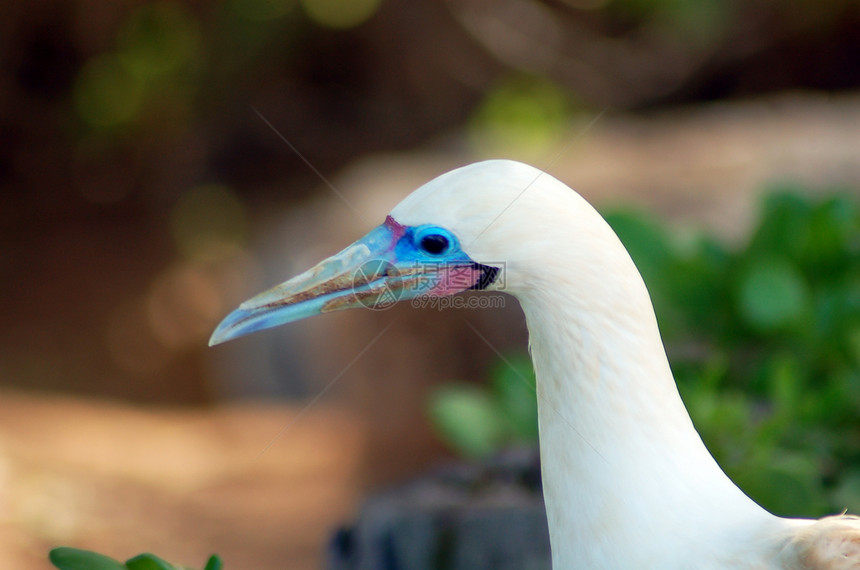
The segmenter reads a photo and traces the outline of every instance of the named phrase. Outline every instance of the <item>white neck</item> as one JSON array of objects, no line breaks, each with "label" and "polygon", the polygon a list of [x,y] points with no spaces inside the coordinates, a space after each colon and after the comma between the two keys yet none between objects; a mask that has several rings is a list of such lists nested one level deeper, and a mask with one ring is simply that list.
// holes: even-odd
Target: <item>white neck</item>
[{"label": "white neck", "polygon": [[[524,309],[530,334],[530,349],[536,367],[543,480],[555,568],[682,568],[692,560],[712,561],[698,568],[724,567],[717,559],[726,555],[725,545],[744,545],[774,518],[746,497],[723,473],[701,441],[680,398],[665,355],[648,293],[626,251],[613,244],[610,251],[602,250],[592,259],[563,259],[537,271],[545,282],[517,295]],[[582,263],[590,263],[592,271],[583,271]]]},{"label": "white neck", "polygon": [[489,161],[459,169],[435,179],[405,199],[391,214],[403,224],[435,223],[451,229],[458,237],[466,254],[484,264],[504,261],[501,277],[490,288],[503,289],[518,298],[526,315],[537,378],[543,480],[555,570],[718,568],[768,568],[780,547],[773,537],[788,524],[758,507],[729,481],[703,445],[681,401],[665,355],[648,293],[629,255],[611,229],[585,200],[559,181],[531,167],[508,161]]}]

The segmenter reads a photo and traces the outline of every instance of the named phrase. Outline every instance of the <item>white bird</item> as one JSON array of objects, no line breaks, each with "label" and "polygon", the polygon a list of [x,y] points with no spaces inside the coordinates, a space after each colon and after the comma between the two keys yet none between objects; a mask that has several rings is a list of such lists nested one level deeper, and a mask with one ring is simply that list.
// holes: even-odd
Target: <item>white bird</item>
[{"label": "white bird", "polygon": [[830,570],[860,568],[860,520],[843,514],[816,521],[775,517],[751,500],[726,476],[702,442],[680,398],[666,356],[648,292],[630,256],[606,222],[581,196],[550,175],[517,161],[495,160],[469,165],[447,173],[422,186],[397,205],[383,224],[354,244],[306,272],[242,304],[214,332],[210,345],[248,333],[316,314],[375,303],[384,299],[453,294],[466,289],[504,290],[519,300],[526,318],[537,383],[542,476],[554,569],[749,569]]}]

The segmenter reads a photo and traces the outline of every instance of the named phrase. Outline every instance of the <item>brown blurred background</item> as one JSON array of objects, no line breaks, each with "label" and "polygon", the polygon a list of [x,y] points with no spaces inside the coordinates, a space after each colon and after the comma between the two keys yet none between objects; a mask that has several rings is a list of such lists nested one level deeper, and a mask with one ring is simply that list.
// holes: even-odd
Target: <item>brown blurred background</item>
[{"label": "brown blurred background", "polygon": [[[129,2],[38,0],[0,5],[0,411],[0,566],[45,569],[47,548],[60,543],[97,549],[123,559],[146,549],[191,565],[217,550],[230,568],[316,568],[326,531],[349,514],[366,491],[417,472],[447,454],[422,419],[426,389],[442,380],[481,380],[496,353],[525,348],[525,330],[515,303],[498,312],[443,313],[400,307],[381,313],[330,315],[209,350],[205,344],[214,325],[241,300],[306,268],[359,236],[410,190],[445,170],[483,157],[507,156],[544,166],[598,204],[632,201],[685,223],[704,224],[731,238],[744,232],[755,192],[770,180],[793,179],[816,187],[860,184],[860,4],[851,0],[472,0],[247,0]],[[466,316],[491,346],[462,321]]]}]

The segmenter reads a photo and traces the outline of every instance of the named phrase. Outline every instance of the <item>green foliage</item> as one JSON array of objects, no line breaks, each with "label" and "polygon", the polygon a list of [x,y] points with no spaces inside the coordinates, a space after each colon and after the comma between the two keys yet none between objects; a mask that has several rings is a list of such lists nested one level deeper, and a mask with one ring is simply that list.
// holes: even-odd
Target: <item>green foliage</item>
[{"label": "green foliage", "polygon": [[504,446],[522,442],[531,442],[537,439],[537,413],[535,391],[535,378],[530,361],[526,355],[519,355],[499,362],[492,372],[489,388],[459,383],[442,386],[431,395],[428,410],[433,424],[440,435],[451,447],[464,456],[474,458],[486,457]]},{"label": "green foliage", "polygon": [[[794,188],[782,188],[768,195],[763,204],[761,218],[747,244],[714,257],[697,250],[674,255],[688,263],[709,268],[708,292],[690,304],[676,297],[678,309],[674,313],[658,314],[680,390],[705,441],[730,476],[766,507],[782,515],[819,514],[858,507],[860,495],[852,481],[860,458],[860,440],[857,435],[857,411],[860,404],[860,353],[855,349],[860,327],[860,210],[854,200],[842,195],[821,199],[806,198]],[[703,382],[703,369],[712,369],[713,378]],[[709,314],[714,317],[691,319],[684,316]]]},{"label": "green foliage", "polygon": [[[667,231],[649,216],[629,211],[613,211],[605,216],[632,255],[649,288],[680,392],[703,439],[728,474],[757,501],[778,514],[806,516],[860,508],[860,245],[860,205],[845,194],[813,199],[791,187],[773,189],[763,201],[759,222],[746,243],[730,248],[711,236]],[[444,390],[435,396],[434,406],[448,410],[444,428],[434,415],[441,432],[454,447],[471,455],[486,455],[509,441],[511,432],[524,439],[534,438],[536,432],[509,426],[520,421],[507,416],[514,407],[536,409],[533,391],[507,392],[499,386],[506,367],[502,365],[494,371],[489,389],[469,388],[470,398],[484,402],[486,419],[454,417],[457,411]],[[465,451],[461,442],[469,429],[481,434],[481,445]],[[536,427],[536,418],[518,408],[516,418],[530,418],[522,425]],[[487,423],[476,429],[468,422]]]},{"label": "green foliage", "polygon": [[[134,557],[123,563],[95,552],[67,547],[57,547],[50,552],[49,559],[54,566],[61,570],[191,570],[184,566],[174,565],[152,554],[146,553]],[[223,566],[221,559],[216,555],[212,555],[207,562],[203,570],[222,570]]]}]

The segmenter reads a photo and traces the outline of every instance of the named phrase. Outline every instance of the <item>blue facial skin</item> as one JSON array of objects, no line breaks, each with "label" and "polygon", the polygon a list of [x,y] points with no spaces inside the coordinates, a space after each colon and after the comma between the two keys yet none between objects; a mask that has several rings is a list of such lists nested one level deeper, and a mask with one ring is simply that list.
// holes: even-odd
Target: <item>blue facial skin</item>
[{"label": "blue facial skin", "polygon": [[[477,266],[473,260],[463,252],[456,237],[448,230],[434,225],[404,226],[390,218],[341,252],[322,262],[307,272],[243,303],[220,323],[210,339],[210,346],[251,333],[326,312],[373,305],[383,293],[394,294],[396,299],[404,300],[429,292],[445,275],[447,270]],[[365,263],[378,268],[387,264],[395,269],[389,273],[382,273],[377,269],[372,271],[368,280],[356,280]]]}]

